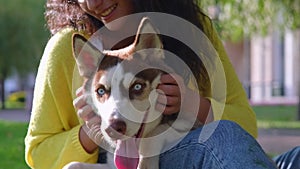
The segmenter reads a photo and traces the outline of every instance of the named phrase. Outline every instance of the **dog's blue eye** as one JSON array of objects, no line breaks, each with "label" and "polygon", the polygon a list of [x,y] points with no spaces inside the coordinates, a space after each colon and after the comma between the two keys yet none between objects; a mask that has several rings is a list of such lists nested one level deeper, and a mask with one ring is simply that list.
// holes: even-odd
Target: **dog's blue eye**
[{"label": "dog's blue eye", "polygon": [[101,88],[99,88],[98,90],[97,88],[97,93],[101,96],[102,96],[106,93],[105,89]]},{"label": "dog's blue eye", "polygon": [[142,84],[135,84],[134,86],[134,90],[136,90],[137,91],[142,89]]}]

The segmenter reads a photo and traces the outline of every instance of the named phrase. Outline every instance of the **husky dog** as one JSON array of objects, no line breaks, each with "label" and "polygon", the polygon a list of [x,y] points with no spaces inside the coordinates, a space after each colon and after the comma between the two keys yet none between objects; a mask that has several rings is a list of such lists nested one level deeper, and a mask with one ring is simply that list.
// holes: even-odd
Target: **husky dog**
[{"label": "husky dog", "polygon": [[[89,99],[88,103],[92,105],[95,111],[101,118],[101,133],[105,141],[102,146],[108,149],[113,149],[114,159],[114,163],[110,161],[106,165],[100,164],[72,163],[79,168],[92,168],[145,169],[159,169],[159,154],[164,147],[170,143],[174,143],[180,139],[183,133],[188,132],[189,128],[187,122],[165,116],[155,108],[156,100],[158,96],[157,87],[160,82],[160,78],[163,73],[169,73],[173,71],[164,62],[164,53],[162,49],[162,43],[156,31],[150,22],[149,18],[143,18],[139,26],[134,42],[127,47],[117,50],[108,50],[100,51],[82,36],[78,34],[73,35],[73,51],[78,67],[81,76],[85,78],[84,88],[85,94],[89,94]],[[177,121],[175,125],[174,121]]]}]

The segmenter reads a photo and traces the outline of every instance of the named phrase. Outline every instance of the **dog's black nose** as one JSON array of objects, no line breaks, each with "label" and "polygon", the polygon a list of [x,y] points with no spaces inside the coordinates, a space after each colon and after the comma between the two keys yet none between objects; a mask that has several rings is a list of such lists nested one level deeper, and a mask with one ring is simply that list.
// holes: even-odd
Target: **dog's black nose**
[{"label": "dog's black nose", "polygon": [[116,119],[111,119],[110,122],[110,127],[112,128],[119,133],[124,135],[126,132],[126,123],[124,121]]}]

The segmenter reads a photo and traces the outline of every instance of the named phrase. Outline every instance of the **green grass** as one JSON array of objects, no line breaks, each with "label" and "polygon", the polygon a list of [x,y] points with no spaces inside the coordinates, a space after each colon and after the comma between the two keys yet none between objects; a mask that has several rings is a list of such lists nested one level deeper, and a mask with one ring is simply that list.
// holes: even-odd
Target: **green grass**
[{"label": "green grass", "polygon": [[297,106],[254,106],[253,108],[256,114],[258,126],[260,128],[287,128],[300,129],[300,121],[297,121]]},{"label": "green grass", "polygon": [[[29,169],[24,160],[24,138],[27,131],[27,127],[28,123],[11,122],[0,120],[0,169]],[[258,122],[258,126],[261,128],[300,128],[300,122],[296,121],[297,113],[297,106],[254,106],[253,108],[256,113]]]},{"label": "green grass", "polygon": [[26,134],[27,130],[27,123],[8,122],[6,121],[0,120],[0,169],[26,169],[30,168],[26,165],[24,158],[24,138]]}]

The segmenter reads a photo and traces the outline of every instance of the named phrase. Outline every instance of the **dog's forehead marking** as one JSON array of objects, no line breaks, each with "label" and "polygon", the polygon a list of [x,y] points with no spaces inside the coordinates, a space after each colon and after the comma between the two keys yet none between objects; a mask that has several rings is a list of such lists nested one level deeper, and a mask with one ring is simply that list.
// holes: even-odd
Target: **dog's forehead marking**
[{"label": "dog's forehead marking", "polygon": [[[120,87],[121,84],[126,90],[129,89],[129,88],[131,84],[134,80],[135,78],[135,74],[131,70],[127,68],[125,68],[129,66],[123,63],[125,62],[122,62],[115,66],[111,72],[113,74],[107,74],[107,76],[110,76],[111,80],[112,86]],[[130,66],[132,66],[131,64]]]},{"label": "dog's forehead marking", "polygon": [[129,88],[131,84],[135,79],[135,75],[131,72],[128,72],[124,74],[123,86],[127,89],[129,89]]},{"label": "dog's forehead marking", "polygon": [[98,82],[100,84],[102,84],[106,86],[111,86],[112,76],[113,78],[114,74],[116,67],[114,67],[116,66],[112,67],[105,71],[107,72],[103,74],[100,78]]},{"label": "dog's forehead marking", "polygon": [[112,68],[114,69],[111,69],[110,74],[108,74],[109,77],[111,81],[110,82],[112,86],[116,86],[114,85],[118,86],[123,79],[124,72],[121,66],[120,67],[120,63],[117,64],[117,65]]}]

